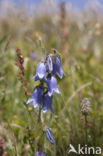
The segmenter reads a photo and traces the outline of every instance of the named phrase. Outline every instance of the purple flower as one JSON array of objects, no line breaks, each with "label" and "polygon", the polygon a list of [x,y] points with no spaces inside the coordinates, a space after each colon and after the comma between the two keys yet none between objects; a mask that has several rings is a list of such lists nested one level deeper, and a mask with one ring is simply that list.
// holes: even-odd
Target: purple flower
[{"label": "purple flower", "polygon": [[52,75],[56,75],[56,74],[61,78],[62,78],[64,73],[62,68],[62,64],[61,60],[59,56],[55,56],[57,57],[54,57],[53,64],[53,68]]},{"label": "purple flower", "polygon": [[50,55],[48,55],[46,59],[46,69],[48,73],[51,73],[53,70],[53,65],[52,56]]},{"label": "purple flower", "polygon": [[36,71],[36,75],[34,77],[34,81],[40,80],[44,78],[46,73],[46,67],[44,62],[40,62],[37,66]]},{"label": "purple flower", "polygon": [[53,138],[51,129],[49,128],[47,128],[45,134],[46,132],[46,136],[48,140],[49,140],[51,144],[55,144],[55,142]]},{"label": "purple flower", "polygon": [[53,97],[52,96],[48,96],[47,92],[46,94],[45,92],[43,99],[43,104],[42,109],[44,113],[49,109],[53,114],[54,112],[54,111],[52,107],[52,99]]},{"label": "purple flower", "polygon": [[38,151],[36,151],[36,156],[46,156],[46,154],[42,152]]},{"label": "purple flower", "polygon": [[38,86],[34,88],[32,96],[30,97],[26,103],[27,104],[31,103],[32,101],[33,103],[33,105],[35,109],[38,105],[41,106],[41,104],[40,104],[42,99],[43,93],[43,88],[40,86]]},{"label": "purple flower", "polygon": [[48,76],[45,80],[46,85],[47,83],[48,89],[48,95],[51,96],[52,96],[53,92],[54,93],[60,94],[60,92],[58,88],[57,87],[57,82],[55,77],[53,76]]}]

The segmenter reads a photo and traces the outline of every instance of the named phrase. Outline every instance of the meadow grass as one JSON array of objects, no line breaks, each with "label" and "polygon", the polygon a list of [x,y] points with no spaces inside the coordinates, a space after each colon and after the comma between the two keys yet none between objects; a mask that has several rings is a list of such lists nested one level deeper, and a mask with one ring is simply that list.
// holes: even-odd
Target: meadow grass
[{"label": "meadow grass", "polygon": [[[65,19],[64,20],[58,8],[51,14],[44,12],[35,16],[32,12],[32,16],[25,13],[21,7],[21,12],[11,11],[11,14],[0,18],[0,122],[1,120],[0,129],[0,136],[6,140],[0,147],[7,156],[32,156],[39,145],[41,150],[47,154],[47,156],[66,156],[70,144],[72,144],[76,149],[78,144],[84,145],[86,144],[91,147],[103,146],[103,42],[103,19],[99,13],[95,10],[91,10],[91,12],[86,11],[86,10],[74,15],[68,13],[70,11],[64,12]],[[24,77],[27,81],[27,87],[30,93],[39,82],[33,83],[32,77],[35,75],[36,67],[39,61],[43,59],[50,49],[54,48],[58,50],[62,59],[65,75],[61,81],[58,77],[58,87],[62,94],[60,95],[54,95],[53,106],[55,113],[53,114],[49,111],[45,114],[40,115],[42,122],[52,128],[53,136],[55,140],[55,145],[51,145],[41,132],[40,125],[37,123],[39,108],[34,109],[31,103],[27,108],[26,102],[29,96],[25,95],[24,85],[18,79],[19,68],[15,64],[17,58],[16,53],[16,48],[20,48],[24,59],[24,63],[25,73]],[[86,127],[86,132],[85,129],[85,118],[81,111],[80,105],[81,101],[85,97],[90,100],[91,108],[90,114],[87,116]],[[63,33],[67,33],[66,38]]]}]

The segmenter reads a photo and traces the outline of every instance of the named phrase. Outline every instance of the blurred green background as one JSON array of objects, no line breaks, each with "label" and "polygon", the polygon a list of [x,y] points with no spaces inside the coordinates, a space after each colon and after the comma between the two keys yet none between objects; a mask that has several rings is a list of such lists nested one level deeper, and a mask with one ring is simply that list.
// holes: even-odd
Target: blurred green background
[{"label": "blurred green background", "polygon": [[[59,4],[55,3],[47,3],[39,4],[37,10],[34,9],[30,12],[26,10],[25,6],[16,7],[10,3],[7,7],[6,11],[0,16],[0,146],[1,156],[33,156],[33,147],[36,151],[37,146],[40,146],[41,150],[47,154],[47,156],[64,156],[68,155],[72,156],[72,153],[68,154],[69,145],[72,144],[76,149],[78,144],[85,145],[85,119],[80,110],[80,101],[85,97],[89,98],[91,105],[91,111],[87,119],[87,133],[88,141],[87,145],[95,147],[100,146],[102,149],[103,143],[103,16],[102,12],[99,11],[96,6],[91,8],[87,7],[82,10],[76,10],[64,3]],[[19,68],[15,64],[17,56],[16,55],[16,48],[20,48],[24,59],[24,66],[26,71],[24,76],[27,81],[27,85],[30,93],[37,84],[33,82],[32,78],[35,74],[36,66],[40,60],[42,60],[51,48],[57,49],[62,57],[63,67],[65,75],[61,81],[58,77],[58,87],[63,95],[55,95],[53,101],[53,106],[55,113],[53,116],[49,110],[46,114],[42,114],[42,122],[46,125],[52,128],[54,138],[56,143],[55,145],[51,145],[43,135],[43,143],[42,145],[41,133],[37,120],[38,108],[34,110],[31,104],[27,109],[25,104],[28,98],[25,94],[23,84],[18,79]],[[40,145],[36,144],[40,139]],[[39,130],[35,131],[35,126]]]}]

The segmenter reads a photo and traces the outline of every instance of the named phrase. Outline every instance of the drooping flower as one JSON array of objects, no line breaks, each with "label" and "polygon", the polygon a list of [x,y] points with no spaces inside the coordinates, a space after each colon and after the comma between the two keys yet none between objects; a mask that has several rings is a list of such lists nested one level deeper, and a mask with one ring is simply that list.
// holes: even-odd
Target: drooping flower
[{"label": "drooping flower", "polygon": [[48,96],[47,92],[46,94],[45,92],[43,99],[43,104],[42,109],[44,113],[49,109],[53,114],[54,112],[54,111],[52,107],[52,100],[53,96]]},{"label": "drooping flower", "polygon": [[53,65],[52,56],[50,55],[48,55],[46,59],[46,69],[48,73],[51,73],[53,70]]},{"label": "drooping flower", "polygon": [[47,128],[45,134],[46,132],[46,136],[49,141],[51,144],[55,144],[55,142],[53,138],[52,132],[50,128]]},{"label": "drooping flower", "polygon": [[46,156],[46,154],[44,152],[36,151],[36,156]]},{"label": "drooping flower", "polygon": [[[62,67],[61,59],[59,53],[54,50],[54,54],[50,54],[47,56],[45,61],[43,63],[43,61],[38,64],[36,69],[36,73],[34,77],[34,81],[40,80],[40,85],[34,88],[34,90],[32,96],[28,99],[27,104],[31,103],[32,102],[34,106],[35,107],[40,106],[43,112],[45,112],[49,109],[51,112],[55,112],[54,111],[52,107],[52,103],[53,93],[61,94],[60,93],[60,92],[58,88],[57,87],[57,81],[55,75],[56,77],[56,73],[60,78],[62,78],[64,73]],[[44,83],[46,83],[46,88],[44,84]]]},{"label": "drooping flower", "polygon": [[57,81],[55,77],[53,76],[47,76],[47,79],[46,77],[45,81],[48,87],[48,95],[50,96],[54,95],[52,94],[54,93],[60,94],[60,92],[58,88],[57,87]]},{"label": "drooping flower", "polygon": [[34,81],[40,80],[44,78],[46,73],[46,67],[44,62],[40,62],[37,66],[36,71],[36,75],[34,77]]},{"label": "drooping flower", "polygon": [[64,74],[64,72],[62,68],[62,64],[60,56],[55,56],[53,59],[53,68],[52,75],[56,75],[57,74],[62,80],[62,78]]},{"label": "drooping flower", "polygon": [[26,103],[27,104],[31,103],[32,102],[35,109],[38,105],[41,106],[41,102],[43,94],[43,87],[39,86],[38,86],[34,88],[32,95],[28,100]]}]

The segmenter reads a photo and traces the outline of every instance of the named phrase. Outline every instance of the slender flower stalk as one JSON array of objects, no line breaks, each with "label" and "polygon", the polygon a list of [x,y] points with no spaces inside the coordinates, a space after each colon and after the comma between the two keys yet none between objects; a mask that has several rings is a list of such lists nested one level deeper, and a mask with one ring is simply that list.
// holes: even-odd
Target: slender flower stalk
[{"label": "slender flower stalk", "polygon": [[64,52],[65,60],[64,65],[67,66],[68,66],[68,59],[66,58],[69,58],[69,54],[68,49],[69,51],[69,46],[68,39],[69,35],[68,22],[66,8],[66,3],[65,2],[61,2],[60,7],[60,30],[61,34],[60,32],[61,36],[61,43],[62,47],[61,47],[63,54]]},{"label": "slender flower stalk", "polygon": [[38,123],[42,122],[41,121],[41,108],[39,108],[39,112],[38,119]]},{"label": "slender flower stalk", "polygon": [[87,115],[85,115],[85,129],[86,141],[86,145],[88,143],[88,139],[87,128],[88,128],[87,125]]},{"label": "slender flower stalk", "polygon": [[85,120],[85,139],[86,137],[85,141],[86,139],[86,145],[88,142],[88,135],[87,128],[88,130],[87,123],[88,122],[87,118],[90,113],[91,109],[90,104],[90,102],[88,98],[84,98],[81,102],[80,106],[81,104],[81,112],[83,116],[84,114]]}]

